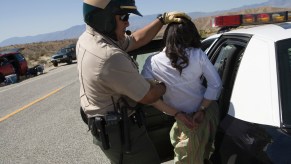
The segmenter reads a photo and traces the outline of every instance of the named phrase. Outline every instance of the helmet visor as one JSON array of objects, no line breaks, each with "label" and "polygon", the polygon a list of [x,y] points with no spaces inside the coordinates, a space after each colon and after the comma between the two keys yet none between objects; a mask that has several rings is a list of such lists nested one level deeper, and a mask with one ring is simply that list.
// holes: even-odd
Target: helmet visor
[{"label": "helmet visor", "polygon": [[127,13],[131,13],[135,14],[139,16],[142,16],[142,14],[138,11],[136,6],[127,6],[123,5],[125,6],[120,6],[121,11]]}]

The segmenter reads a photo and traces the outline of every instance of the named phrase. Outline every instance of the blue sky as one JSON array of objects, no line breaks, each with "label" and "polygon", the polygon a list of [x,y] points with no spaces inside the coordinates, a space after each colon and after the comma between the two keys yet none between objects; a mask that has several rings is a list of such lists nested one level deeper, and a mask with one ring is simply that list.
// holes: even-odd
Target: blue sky
[{"label": "blue sky", "polygon": [[[64,30],[73,26],[83,24],[82,11],[82,0],[0,0],[0,42],[11,37],[17,37],[30,36]],[[199,1],[195,0],[136,0],[136,4],[140,12],[144,15],[156,14],[168,11],[200,12],[209,12],[230,9],[247,5],[261,3],[269,0],[203,0]]]}]

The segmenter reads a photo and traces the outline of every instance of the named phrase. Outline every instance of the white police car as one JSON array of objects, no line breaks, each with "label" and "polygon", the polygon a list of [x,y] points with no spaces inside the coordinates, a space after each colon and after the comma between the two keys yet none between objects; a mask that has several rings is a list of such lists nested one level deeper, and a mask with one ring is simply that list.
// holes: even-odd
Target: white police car
[{"label": "white police car", "polygon": [[[202,41],[202,49],[206,52],[218,71],[222,79],[224,88],[218,101],[221,112],[221,122],[219,126],[215,143],[216,148],[211,157],[212,162],[225,164],[238,163],[248,164],[251,163],[291,163],[291,12],[270,13],[226,16],[217,17],[214,21],[217,26],[223,27],[223,33],[217,34]],[[174,118],[164,114],[150,106],[142,106],[145,113],[148,133],[154,144],[163,163],[173,158],[173,148],[170,143],[169,136],[169,132],[174,121]],[[130,52],[141,68],[145,60],[149,55],[145,53],[160,51],[164,46],[162,40],[153,40],[151,43],[137,50]],[[246,29],[233,30],[225,32],[229,28],[237,27],[250,24],[258,26]],[[269,25],[260,25],[265,23]]]},{"label": "white police car", "polygon": [[[227,16],[216,17],[214,23],[218,26],[222,27],[229,26],[237,26],[253,24],[260,26],[244,29],[231,30],[220,35],[206,52],[208,56],[217,69],[222,79],[223,85],[223,89],[220,97],[218,101],[221,112],[221,119],[215,143],[216,149],[210,160],[217,163],[291,163],[291,11],[287,12]],[[267,25],[258,25],[263,23],[267,23]]]}]

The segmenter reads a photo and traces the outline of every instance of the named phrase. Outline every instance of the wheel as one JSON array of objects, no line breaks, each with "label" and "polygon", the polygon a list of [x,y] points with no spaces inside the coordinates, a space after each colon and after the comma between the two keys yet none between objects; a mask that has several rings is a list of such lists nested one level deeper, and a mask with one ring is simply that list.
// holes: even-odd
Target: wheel
[{"label": "wheel", "polygon": [[72,57],[68,57],[67,65],[68,64],[72,64]]},{"label": "wheel", "polygon": [[58,66],[58,63],[57,62],[53,62],[53,66],[56,67]]}]

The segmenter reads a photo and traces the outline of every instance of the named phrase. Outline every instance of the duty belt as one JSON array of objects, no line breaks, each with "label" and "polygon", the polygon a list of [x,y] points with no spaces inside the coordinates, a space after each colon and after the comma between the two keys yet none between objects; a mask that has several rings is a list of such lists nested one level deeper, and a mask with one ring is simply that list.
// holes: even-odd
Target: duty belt
[{"label": "duty belt", "polygon": [[89,118],[89,124],[88,122],[89,129],[94,137],[102,142],[102,147],[105,151],[106,150],[110,148],[110,143],[108,135],[111,135],[106,132],[106,127],[111,126],[119,126],[122,132],[121,135],[123,136],[120,136],[124,144],[124,149],[125,153],[130,153],[131,151],[130,130],[130,124],[135,123],[140,127],[143,125],[144,119],[143,113],[139,110],[137,109],[135,113],[134,113],[130,116],[128,116],[127,108],[128,107],[124,106],[119,109],[120,113],[114,112],[109,112],[107,115],[103,116],[99,116],[91,118]]}]

